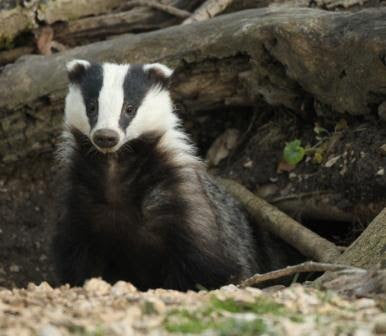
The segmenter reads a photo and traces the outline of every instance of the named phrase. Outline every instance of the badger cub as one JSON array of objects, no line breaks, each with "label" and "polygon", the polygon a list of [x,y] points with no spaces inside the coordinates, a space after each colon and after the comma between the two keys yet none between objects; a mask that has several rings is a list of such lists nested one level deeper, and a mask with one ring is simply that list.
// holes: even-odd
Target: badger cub
[{"label": "badger cub", "polygon": [[203,163],[196,157],[194,148],[180,126],[180,122],[174,111],[167,84],[173,70],[159,63],[142,65],[94,64],[84,60],[75,60],[68,63],[69,90],[65,102],[65,117],[63,139],[59,149],[62,183],[64,187],[60,218],[53,244],[55,255],[57,272],[61,282],[80,285],[89,277],[100,277],[112,283],[119,280],[129,281],[142,290],[159,287],[182,290],[196,289],[197,285],[212,288],[242,279],[263,270],[263,264],[258,262],[258,253],[253,233],[245,215],[236,201],[224,192],[209,176]]}]

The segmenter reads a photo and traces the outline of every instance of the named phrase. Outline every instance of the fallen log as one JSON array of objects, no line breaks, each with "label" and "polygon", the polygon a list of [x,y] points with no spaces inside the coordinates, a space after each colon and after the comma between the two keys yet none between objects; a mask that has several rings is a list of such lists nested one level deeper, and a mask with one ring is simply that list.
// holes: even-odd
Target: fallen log
[{"label": "fallen log", "polygon": [[[179,15],[188,15],[189,11],[195,8],[201,1],[192,2],[187,0],[164,0],[161,5],[157,3],[158,9],[150,7],[155,2],[145,2],[150,6],[142,6],[140,1],[132,1],[119,7],[119,11],[115,11],[111,13],[81,18],[76,20],[71,20],[67,22],[60,22],[53,25],[55,33],[55,38],[62,43],[71,46],[81,45],[111,37],[119,34],[145,32],[165,28],[174,25],[179,24],[183,18],[178,16]],[[164,13],[165,8],[172,11],[175,9],[178,15],[166,14]],[[131,6],[136,5],[136,7]]]},{"label": "fallen log", "polygon": [[190,112],[208,110],[225,106],[251,106],[261,99],[272,105],[282,105],[296,112],[300,110],[304,103],[312,101],[318,114],[336,117],[336,113],[348,113],[354,115],[363,115],[376,111],[378,106],[386,99],[386,41],[380,37],[386,34],[386,28],[383,23],[386,18],[386,9],[366,10],[354,13],[341,12],[337,13],[305,8],[266,8],[230,14],[200,23],[173,27],[168,29],[133,36],[125,35],[118,38],[81,47],[47,57],[37,56],[25,58],[5,68],[0,74],[0,92],[0,170],[18,163],[33,155],[52,150],[60,123],[66,86],[65,62],[74,58],[86,58],[94,61],[143,62],[161,61],[177,69],[172,87],[175,100],[179,107]]}]

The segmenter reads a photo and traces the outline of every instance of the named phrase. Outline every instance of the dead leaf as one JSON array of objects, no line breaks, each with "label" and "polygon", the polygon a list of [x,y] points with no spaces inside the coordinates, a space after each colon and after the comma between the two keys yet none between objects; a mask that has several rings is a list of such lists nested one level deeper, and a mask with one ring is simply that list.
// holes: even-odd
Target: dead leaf
[{"label": "dead leaf", "polygon": [[327,168],[329,168],[333,166],[341,157],[341,155],[339,155],[331,158],[326,162],[324,166]]},{"label": "dead leaf", "polygon": [[218,166],[219,162],[228,156],[231,150],[237,146],[239,135],[239,131],[236,129],[228,129],[214,141],[207,153],[207,160],[208,166]]},{"label": "dead leaf", "polygon": [[45,55],[49,55],[53,52],[51,50],[54,33],[53,29],[49,26],[44,26],[38,33],[37,40],[36,42],[37,48],[40,54]]},{"label": "dead leaf", "polygon": [[290,172],[295,169],[296,166],[294,165],[292,165],[283,160],[279,162],[277,169],[277,173],[286,172]]}]

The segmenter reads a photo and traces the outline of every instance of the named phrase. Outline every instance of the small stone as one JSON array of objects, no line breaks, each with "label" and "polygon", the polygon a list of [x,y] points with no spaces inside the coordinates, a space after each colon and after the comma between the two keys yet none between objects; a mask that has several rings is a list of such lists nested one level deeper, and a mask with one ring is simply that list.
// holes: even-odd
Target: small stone
[{"label": "small stone", "polygon": [[101,279],[97,278],[94,278],[89,280],[85,283],[84,288],[87,292],[97,295],[103,295],[107,294],[110,290],[111,289],[111,285]]},{"label": "small stone", "polygon": [[374,300],[373,299],[363,298],[356,301],[355,305],[357,309],[364,309],[373,308],[376,304]]},{"label": "small stone", "polygon": [[386,155],[386,144],[383,144],[380,148],[382,154],[385,155]]},{"label": "small stone", "polygon": [[292,172],[290,173],[289,174],[289,179],[293,179],[297,177],[297,174],[293,172]]},{"label": "small stone", "polygon": [[56,327],[50,324],[46,325],[38,332],[38,334],[40,336],[61,336],[63,335],[61,331]]},{"label": "small stone", "polygon": [[376,173],[376,176],[383,176],[384,174],[384,168],[379,169]]},{"label": "small stone", "polygon": [[143,303],[142,312],[147,315],[158,314],[162,314],[165,312],[166,308],[165,304],[160,299],[155,297],[150,297],[152,298],[146,298]]},{"label": "small stone", "polygon": [[113,295],[120,296],[127,294],[132,294],[132,293],[137,291],[137,289],[130,283],[123,281],[117,281],[113,286],[111,290],[111,292]]},{"label": "small stone", "polygon": [[11,270],[9,271],[16,273],[20,271],[20,266],[16,265],[11,265],[9,269]]},{"label": "small stone", "polygon": [[386,334],[386,313],[384,314],[382,314],[376,317],[374,322],[374,332],[377,334]]},{"label": "small stone", "polygon": [[253,161],[251,160],[249,160],[247,161],[243,164],[244,169],[245,168],[251,168],[253,165]]}]

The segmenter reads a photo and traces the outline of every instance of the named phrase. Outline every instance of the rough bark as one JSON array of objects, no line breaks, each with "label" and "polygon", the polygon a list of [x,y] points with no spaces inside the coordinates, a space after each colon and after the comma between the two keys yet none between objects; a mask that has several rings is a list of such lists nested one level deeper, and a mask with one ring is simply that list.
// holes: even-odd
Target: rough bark
[{"label": "rough bark", "polygon": [[[182,19],[173,15],[167,14],[164,11],[145,6],[139,6],[132,8],[126,8],[126,4],[118,11],[110,13],[82,18],[63,23],[54,24],[55,38],[62,43],[72,46],[84,44],[103,39],[112,36],[125,33],[135,33],[160,29],[180,23]],[[193,2],[187,0],[164,0],[163,3],[171,6],[180,10],[188,11],[196,7],[202,0]]]},{"label": "rough bark", "polygon": [[314,105],[317,113],[332,116],[345,112],[354,115],[364,115],[375,111],[386,98],[386,41],[382,38],[386,33],[386,9],[366,10],[355,13],[333,13],[315,9],[299,8],[287,9],[269,8],[246,11],[223,16],[201,23],[174,27],[150,33],[135,35],[125,35],[118,38],[81,47],[48,57],[38,56],[29,57],[5,68],[0,75],[0,87],[8,89],[0,91],[0,156],[2,165],[19,162],[30,155],[51,150],[60,122],[66,85],[65,62],[74,58],[86,58],[94,61],[143,62],[161,61],[177,69],[173,87],[174,98],[181,108],[196,111],[221,107],[225,105],[240,106],[251,106],[261,99],[273,105],[282,105],[296,112],[306,109],[311,111]]},{"label": "rough bark", "polygon": [[[26,6],[11,4],[0,8],[0,49],[7,49],[19,44],[16,39],[22,34],[34,32],[41,26],[52,25],[55,32],[55,39],[70,46],[90,43],[113,35],[131,32],[140,32],[158,29],[177,24],[184,18],[169,14],[163,10],[140,6],[141,1],[134,3],[138,6],[133,8],[133,4],[123,0],[99,0],[95,1],[75,0],[51,0],[47,1],[37,0]],[[185,18],[189,15],[189,11],[200,5],[203,0],[196,1],[182,0],[162,0],[161,3],[156,2],[156,6],[163,8],[168,8],[180,14],[185,12]],[[33,33],[23,37],[23,44],[33,44]]]},{"label": "rough bark", "polygon": [[41,0],[31,2],[30,6],[22,6],[14,4],[10,4],[0,9],[0,49],[11,46],[15,37],[24,31],[31,30],[38,27],[39,21],[49,24],[58,21],[64,21],[73,20],[85,16],[92,15],[96,15],[107,12],[125,2],[124,0],[96,0],[92,1],[82,0],[71,1],[65,0],[50,0],[46,1]]},{"label": "rough bark", "polygon": [[382,267],[386,268],[386,207],[369,225],[366,229],[337,260],[336,262],[350,265],[358,267],[369,268],[381,262]]}]

